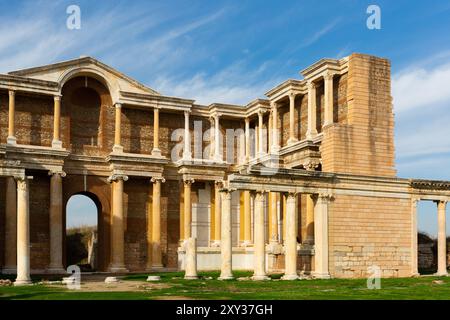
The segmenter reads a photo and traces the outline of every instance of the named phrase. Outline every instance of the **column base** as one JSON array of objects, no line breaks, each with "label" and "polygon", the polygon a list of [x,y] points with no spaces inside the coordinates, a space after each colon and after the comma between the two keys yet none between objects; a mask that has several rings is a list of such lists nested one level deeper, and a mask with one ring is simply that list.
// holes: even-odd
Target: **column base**
[{"label": "column base", "polygon": [[219,275],[221,276],[217,279],[223,281],[229,280],[233,280],[235,279],[233,275],[223,275],[225,276]]},{"label": "column base", "polygon": [[198,276],[194,275],[188,275],[183,277],[185,278],[183,279],[188,280],[197,280],[198,278]]},{"label": "column base", "polygon": [[251,277],[251,280],[256,281],[266,281],[271,280],[271,278],[265,275],[255,275]]},{"label": "column base", "polygon": [[306,139],[309,140],[313,140],[313,138],[317,136],[318,133],[316,132],[307,132],[306,135]]},{"label": "column base", "polygon": [[32,283],[31,279],[24,279],[22,280],[17,280],[13,283],[15,287],[16,286],[21,286],[32,285]]},{"label": "column base", "polygon": [[299,276],[295,274],[291,275],[283,275],[281,278],[281,280],[285,280],[289,281],[294,280],[298,280],[299,278]]},{"label": "column base", "polygon": [[114,145],[113,148],[113,153],[123,153],[123,146],[118,145]]},{"label": "column base", "polygon": [[2,270],[2,274],[17,274],[17,268],[15,267],[5,266]]},{"label": "column base", "polygon": [[17,141],[16,137],[12,136],[8,136],[7,139],[7,144],[14,145],[18,144],[17,143]]},{"label": "column base", "polygon": [[312,272],[312,277],[316,279],[331,279],[331,277],[329,273],[322,273],[316,272]]},{"label": "column base", "polygon": [[432,275],[436,276],[443,277],[449,276],[448,272],[438,272],[440,271],[436,272],[436,273]]},{"label": "column base", "polygon": [[299,141],[297,140],[299,139],[293,138],[289,138],[287,142],[288,145],[291,145]]},{"label": "column base", "polygon": [[420,277],[420,273],[416,272],[415,272],[411,274],[411,277]]},{"label": "column base", "polygon": [[162,157],[161,150],[158,148],[153,148],[151,152],[151,155],[155,157]]},{"label": "column base", "polygon": [[52,148],[57,149],[62,149],[62,141],[57,140],[53,140],[52,143]]}]

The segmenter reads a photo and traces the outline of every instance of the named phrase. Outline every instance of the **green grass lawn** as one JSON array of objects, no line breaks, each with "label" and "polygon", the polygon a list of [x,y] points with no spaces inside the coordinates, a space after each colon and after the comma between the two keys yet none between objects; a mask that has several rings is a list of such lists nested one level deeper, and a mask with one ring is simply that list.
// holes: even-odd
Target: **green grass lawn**
[{"label": "green grass lawn", "polygon": [[[22,287],[0,287],[0,300],[19,299],[65,300],[80,299],[140,299],[164,299],[179,298],[204,299],[352,299],[450,299],[450,278],[444,277],[434,277],[381,279],[381,290],[367,290],[366,279],[349,279],[278,281],[279,276],[274,275],[272,281],[259,282],[249,281],[217,281],[218,272],[200,272],[200,280],[182,280],[183,273],[179,272],[153,273],[153,275],[161,275],[160,288],[155,288],[149,283],[145,283],[146,275],[129,275],[122,279],[132,284],[142,285],[141,291],[109,292],[86,292],[75,290],[69,290],[64,286],[49,286],[38,284]],[[235,272],[236,277],[250,276],[251,272]],[[435,282],[440,279],[442,283]]]}]

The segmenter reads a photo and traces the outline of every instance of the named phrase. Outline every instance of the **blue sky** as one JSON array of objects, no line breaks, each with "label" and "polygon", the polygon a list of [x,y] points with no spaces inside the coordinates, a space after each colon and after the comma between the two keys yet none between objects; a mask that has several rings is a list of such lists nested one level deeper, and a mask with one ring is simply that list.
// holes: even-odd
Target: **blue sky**
[{"label": "blue sky", "polygon": [[[389,58],[392,63],[392,81],[396,127],[397,164],[399,176],[450,180],[450,24],[450,1],[361,1],[357,0],[325,1],[91,1],[8,1],[0,0],[0,72],[49,63],[89,55],[98,59],[164,94],[196,99],[199,103],[222,102],[245,104],[287,78],[300,78],[298,71],[323,57],[340,58],[355,51]],[[436,233],[436,209],[434,204],[426,203],[420,205],[420,228],[431,233]],[[74,3],[81,8],[81,30],[66,29],[66,8]],[[367,8],[371,3],[381,7],[381,30],[369,30],[366,26]]]}]

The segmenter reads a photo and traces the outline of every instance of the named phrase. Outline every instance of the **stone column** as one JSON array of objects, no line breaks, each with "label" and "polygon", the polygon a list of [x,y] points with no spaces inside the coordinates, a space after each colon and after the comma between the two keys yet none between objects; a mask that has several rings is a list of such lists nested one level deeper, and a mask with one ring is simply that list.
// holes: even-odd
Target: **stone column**
[{"label": "stone column", "polygon": [[15,145],[17,142],[17,140],[15,136],[15,91],[13,90],[9,90],[9,103],[8,124],[8,132],[7,143]]},{"label": "stone column", "polygon": [[215,247],[219,247],[221,244],[221,216],[222,204],[220,190],[222,187],[222,182],[220,181],[215,181],[214,186],[215,184],[214,191],[214,199],[215,203],[214,210],[214,222],[215,220],[214,229],[214,241],[212,245]]},{"label": "stone column", "polygon": [[61,111],[61,96],[59,95],[55,95],[54,98],[54,123],[53,134],[52,147],[55,148],[61,149],[62,148],[62,144],[60,134]]},{"label": "stone column", "polygon": [[19,178],[17,181],[17,278],[13,285],[24,285],[31,284],[30,269],[30,236],[29,232],[30,228],[29,223],[29,201],[28,178]]},{"label": "stone column", "polygon": [[[189,111],[184,111],[185,121],[184,143],[183,158],[183,160],[190,160],[192,159],[191,146],[191,140],[189,126]],[[189,237],[185,235],[187,239]]]},{"label": "stone column", "polygon": [[418,267],[418,239],[417,216],[417,207],[419,200],[420,199],[411,199],[411,222],[412,226],[411,231],[411,275],[414,276],[419,276]]},{"label": "stone column", "polygon": [[108,179],[112,184],[112,212],[111,235],[111,255],[110,272],[127,272],[124,260],[124,223],[125,225],[124,216],[124,206],[123,199],[124,181],[128,180],[128,176],[118,175],[113,175]]},{"label": "stone column", "polygon": [[295,116],[294,118],[295,112],[295,97],[296,97],[295,93],[291,92],[289,95],[290,108],[289,111],[289,138],[287,142],[289,146],[290,145],[298,141],[298,140],[295,136]]},{"label": "stone column", "polygon": [[251,154],[250,147],[250,120],[249,118],[245,118],[245,158],[246,162],[248,162],[250,158],[250,152]]},{"label": "stone column", "polygon": [[192,215],[191,194],[191,186],[194,182],[194,180],[192,179],[185,179],[184,182],[184,238],[187,239],[191,237],[192,233]]},{"label": "stone column", "polygon": [[305,220],[306,226],[306,236],[304,240],[302,241],[306,244],[310,244],[310,245],[314,244],[314,202],[313,195],[309,194],[306,194],[306,222]]},{"label": "stone column", "polygon": [[311,140],[312,139],[317,135],[316,122],[316,87],[314,83],[310,81],[308,83],[308,128],[306,134],[307,139]]},{"label": "stone column", "polygon": [[257,191],[255,198],[254,228],[254,274],[252,278],[254,280],[267,280],[269,279],[266,274],[265,257],[265,232],[264,213],[265,191]]},{"label": "stone column", "polygon": [[232,272],[232,231],[231,208],[231,192],[228,190],[221,190],[222,198],[222,204],[221,227],[221,272],[219,280],[229,280],[234,278]]},{"label": "stone column", "polygon": [[269,233],[270,237],[269,239],[270,243],[275,244],[279,243],[278,242],[278,218],[277,193],[275,192],[270,192],[269,195],[269,216],[270,222],[269,227],[270,225]]},{"label": "stone column", "polygon": [[268,119],[268,135],[267,141],[269,142],[267,143],[268,149],[269,154],[271,151],[272,146],[273,142],[273,118],[272,111],[270,111]]},{"label": "stone column", "polygon": [[257,124],[255,124],[255,131],[254,138],[255,142],[254,151],[254,158],[257,158],[258,154],[259,146],[259,128]]},{"label": "stone column", "polygon": [[328,206],[331,196],[327,194],[319,194],[316,200],[314,214],[314,229],[315,257],[314,255],[315,263],[315,269],[312,275],[316,278],[322,279],[326,279],[330,278],[328,262]]},{"label": "stone column", "polygon": [[250,191],[246,190],[244,192],[243,190],[244,198],[244,245],[247,246],[251,244],[252,244],[252,238],[251,234],[252,230],[251,225],[251,200]]},{"label": "stone column", "polygon": [[162,262],[161,241],[161,207],[160,203],[161,199],[161,183],[165,183],[165,179],[160,177],[155,177],[150,180],[153,184],[152,197],[151,234],[151,268],[154,269],[162,268],[163,266]]},{"label": "stone column", "polygon": [[115,106],[115,137],[114,141],[113,152],[119,152],[119,153],[123,152],[123,147],[121,144],[121,114],[122,104],[120,103],[116,103]]},{"label": "stone column", "polygon": [[334,74],[330,72],[327,72],[324,76],[324,91],[325,99],[324,112],[324,127],[333,123],[333,112],[334,114],[333,103],[334,98],[333,95],[333,78]]},{"label": "stone column", "polygon": [[285,273],[282,279],[285,280],[294,280],[298,279],[297,268],[297,220],[296,203],[297,193],[288,193],[286,203],[286,213],[287,225],[285,247]]},{"label": "stone column", "polygon": [[152,155],[154,156],[161,157],[161,151],[159,147],[159,107],[155,107],[154,110],[154,122],[153,127],[154,131],[153,138],[153,144]]},{"label": "stone column", "polygon": [[185,274],[184,279],[189,280],[193,280],[198,279],[197,270],[197,245],[196,238],[191,238],[191,237],[186,239],[184,243],[185,255]]},{"label": "stone column", "polygon": [[184,182],[180,184],[179,195],[180,200],[179,203],[180,204],[179,209],[180,214],[179,217],[179,241],[180,247],[181,247],[185,238],[184,233]]},{"label": "stone column", "polygon": [[447,201],[437,201],[438,211],[438,247],[437,251],[438,255],[438,269],[436,275],[441,276],[447,276],[447,268],[446,263],[447,265],[446,238],[446,205]]},{"label": "stone column", "polygon": [[17,202],[17,188],[15,179],[12,177],[6,177],[6,200],[5,207],[6,211],[5,224],[5,261],[4,266],[2,272],[5,274],[15,274],[17,270]]},{"label": "stone column", "polygon": [[277,107],[278,107],[276,102],[272,102],[271,104],[273,120],[272,121],[272,135],[273,133],[272,142],[272,146],[271,151],[275,153],[279,151],[280,147],[278,137],[278,112]]},{"label": "stone column", "polygon": [[50,241],[50,261],[48,269],[48,272],[53,274],[60,273],[67,273],[63,266],[63,200],[62,177],[66,177],[66,173],[61,171],[50,171],[49,174],[51,176],[50,181],[50,206],[49,219]]},{"label": "stone column", "polygon": [[262,156],[264,155],[263,132],[263,116],[264,112],[263,110],[259,110],[258,113],[258,128],[259,126],[258,139],[259,143],[258,147],[258,156]]},{"label": "stone column", "polygon": [[209,150],[209,158],[210,160],[214,160],[215,150],[214,151],[215,141],[215,134],[214,121],[215,123],[214,117],[209,117],[210,126],[209,135],[210,139]]},{"label": "stone column", "polygon": [[215,140],[214,153],[214,158],[216,162],[222,162],[222,156],[220,146],[220,125],[219,120],[220,116],[219,114],[215,114],[214,117],[214,123],[215,123],[214,127],[215,131],[214,136]]}]

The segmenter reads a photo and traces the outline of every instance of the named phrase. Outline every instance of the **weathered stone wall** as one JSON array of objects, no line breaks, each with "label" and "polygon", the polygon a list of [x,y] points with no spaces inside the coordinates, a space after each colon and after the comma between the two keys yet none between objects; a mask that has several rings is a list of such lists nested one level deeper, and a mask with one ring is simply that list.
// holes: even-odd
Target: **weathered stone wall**
[{"label": "weathered stone wall", "polygon": [[346,123],[336,123],[325,128],[321,149],[323,164],[323,171],[329,172],[350,173],[377,176],[395,176],[393,131],[394,123],[390,90],[390,64],[388,60],[360,54],[354,54],[349,57],[349,65],[347,83],[347,106],[348,110]]},{"label": "weathered stone wall", "polygon": [[125,152],[129,153],[150,154],[153,147],[153,138],[154,128],[153,130],[154,116],[152,110],[146,110],[134,109],[123,107],[122,110],[122,144]]},{"label": "weathered stone wall", "polygon": [[336,195],[329,208],[329,254],[330,272],[333,277],[367,277],[367,267],[374,265],[381,267],[383,277],[400,276],[410,276],[411,272],[410,260],[411,256],[411,227],[410,200],[404,199],[369,197],[354,195]]}]

